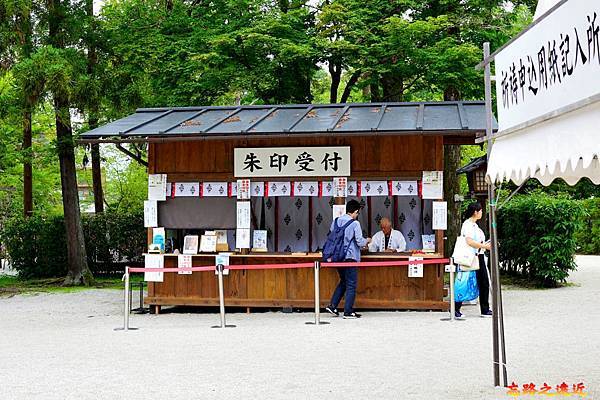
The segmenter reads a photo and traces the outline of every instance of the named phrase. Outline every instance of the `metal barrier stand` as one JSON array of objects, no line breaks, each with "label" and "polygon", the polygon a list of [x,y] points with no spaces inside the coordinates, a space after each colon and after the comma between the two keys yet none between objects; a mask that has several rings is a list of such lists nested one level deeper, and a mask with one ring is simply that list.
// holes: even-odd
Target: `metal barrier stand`
[{"label": "metal barrier stand", "polygon": [[306,324],[315,325],[322,325],[329,324],[329,322],[320,321],[320,262],[315,260],[314,265],[314,283],[315,297],[314,295],[315,301],[315,318],[314,322],[306,322]]},{"label": "metal barrier stand", "polygon": [[217,264],[216,268],[218,275],[219,300],[220,312],[220,325],[216,326],[212,326],[212,328],[227,328],[234,327],[237,325],[227,325],[226,322],[225,312],[224,295],[223,273],[224,267],[222,264]]},{"label": "metal barrier stand", "polygon": [[129,315],[131,311],[130,308],[130,301],[129,290],[130,280],[129,267],[125,266],[125,273],[122,279],[125,282],[124,287],[124,303],[123,307],[124,319],[124,323],[123,327],[114,328],[115,331],[119,331],[121,330],[125,331],[132,330],[136,330],[139,328],[131,327],[129,325]]},{"label": "metal barrier stand", "polygon": [[449,289],[450,316],[446,318],[441,318],[441,321],[453,321],[457,320],[464,321],[464,318],[457,318],[455,315],[454,287],[456,265],[454,264],[452,259],[450,259],[450,264],[445,267],[449,267],[450,276]]}]

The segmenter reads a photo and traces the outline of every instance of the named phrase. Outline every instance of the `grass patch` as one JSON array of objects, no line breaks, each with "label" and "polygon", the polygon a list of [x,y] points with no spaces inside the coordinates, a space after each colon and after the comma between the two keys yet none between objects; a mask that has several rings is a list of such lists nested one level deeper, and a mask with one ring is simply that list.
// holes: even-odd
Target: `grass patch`
[{"label": "grass patch", "polygon": [[[93,289],[123,289],[124,284],[119,277],[101,277],[95,278],[95,284],[89,287],[83,286],[63,286],[64,278],[34,279],[36,280],[23,280],[13,276],[0,276],[0,297],[11,297],[17,294],[42,292],[47,293],[67,293],[78,292]],[[138,274],[137,276],[131,276],[131,282],[138,282],[143,280],[143,276]]]}]

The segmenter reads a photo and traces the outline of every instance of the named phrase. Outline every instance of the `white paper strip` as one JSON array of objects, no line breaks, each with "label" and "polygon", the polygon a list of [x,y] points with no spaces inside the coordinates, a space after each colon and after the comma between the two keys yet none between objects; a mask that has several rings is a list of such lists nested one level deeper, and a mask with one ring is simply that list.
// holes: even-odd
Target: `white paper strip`
[{"label": "white paper strip", "polygon": [[348,181],[346,177],[340,177],[338,178],[334,178],[333,181],[333,196],[336,197],[347,197],[347,191]]},{"label": "white paper strip", "polygon": [[256,197],[264,197],[265,194],[264,189],[264,182],[251,182],[251,196]]},{"label": "white paper strip", "polygon": [[318,196],[318,182],[314,181],[310,182],[305,181],[301,182],[294,182],[294,196],[307,196],[311,197]]},{"label": "white paper strip", "polygon": [[226,197],[228,194],[228,182],[202,182],[203,188],[202,193],[204,197]]},{"label": "white paper strip", "polygon": [[175,184],[175,197],[198,197],[200,194],[200,182],[179,182]]},{"label": "white paper strip", "polygon": [[167,174],[150,174],[148,177],[148,200],[166,201],[166,196]]},{"label": "white paper strip", "polygon": [[236,196],[238,200],[249,200],[251,195],[251,187],[252,189],[251,183],[249,179],[240,179],[242,180],[237,180],[236,185]]},{"label": "white paper strip", "polygon": [[[161,254],[145,254],[145,268],[164,268],[164,256]],[[144,272],[144,280],[148,282],[163,282],[163,278],[164,272]]]},{"label": "white paper strip", "polygon": [[358,196],[357,191],[358,193],[357,186],[357,182],[355,181],[348,181],[347,194],[349,197],[352,196]]},{"label": "white paper strip", "polygon": [[388,196],[388,186],[387,181],[361,181],[361,196]]},{"label": "white paper strip", "polygon": [[417,181],[392,181],[392,195],[397,196],[415,196],[418,192],[418,185]]},{"label": "white paper strip", "polygon": [[237,182],[230,182],[231,190],[230,196],[233,197],[237,197],[238,190],[237,187]]},{"label": "white paper strip", "polygon": [[172,186],[173,186],[171,182],[167,182],[166,187],[166,198],[170,198],[172,194]]},{"label": "white paper strip", "polygon": [[267,192],[268,197],[272,197],[289,196],[291,195],[291,182],[268,182],[268,194]]},{"label": "white paper strip", "polygon": [[145,200],[144,203],[144,227],[158,227],[157,214],[157,200]]}]

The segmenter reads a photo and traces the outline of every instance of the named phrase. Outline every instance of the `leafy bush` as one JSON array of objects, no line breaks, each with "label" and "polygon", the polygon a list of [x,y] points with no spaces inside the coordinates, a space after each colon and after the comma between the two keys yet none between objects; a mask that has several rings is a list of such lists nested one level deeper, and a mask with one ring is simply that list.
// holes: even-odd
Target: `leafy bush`
[{"label": "leafy bush", "polygon": [[545,194],[533,194],[524,196],[516,197],[510,201],[499,211],[498,216],[499,255],[502,269],[510,273],[523,275],[538,284],[548,287],[554,287],[560,282],[564,282],[568,276],[570,271],[575,270],[576,266],[574,260],[576,245],[574,234],[579,225],[582,214],[582,207],[578,201],[558,197],[552,197]]},{"label": "leafy bush", "polygon": [[583,213],[582,222],[575,234],[575,237],[579,252],[583,254],[591,254],[600,255],[600,198],[589,198],[591,199],[582,200]]},{"label": "leafy bush", "polygon": [[[22,278],[27,279],[67,276],[67,253],[64,220],[62,216],[47,217],[33,216],[26,219],[22,217],[15,217],[7,221],[0,235],[0,239],[4,244],[12,264]],[[142,263],[142,255],[146,246],[146,231],[143,225],[143,215],[139,213],[107,212],[99,215],[83,216],[82,220],[89,267],[94,275],[102,275],[123,271],[125,265],[134,265]]]}]

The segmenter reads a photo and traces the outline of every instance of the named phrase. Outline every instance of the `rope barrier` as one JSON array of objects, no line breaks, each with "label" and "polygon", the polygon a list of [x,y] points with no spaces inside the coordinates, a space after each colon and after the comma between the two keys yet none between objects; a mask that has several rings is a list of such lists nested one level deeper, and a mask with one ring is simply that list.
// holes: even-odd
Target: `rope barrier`
[{"label": "rope barrier", "polygon": [[[419,264],[446,264],[450,259],[425,259],[423,260],[390,261],[370,262],[331,262],[321,263],[321,267],[384,267],[408,265]],[[229,265],[224,268],[234,270],[251,270],[274,269],[285,269],[308,268],[313,268],[314,262],[308,263],[280,264],[259,264],[237,265]],[[211,266],[192,267],[182,268],[146,268],[138,267],[129,268],[129,273],[138,272],[165,272],[169,273],[180,272],[203,272],[216,270],[216,265]]]},{"label": "rope barrier", "polygon": [[369,262],[329,262],[320,264],[323,267],[380,267],[399,266],[403,265],[426,264],[444,264],[450,261],[449,259],[423,259],[425,260],[395,261]]}]

